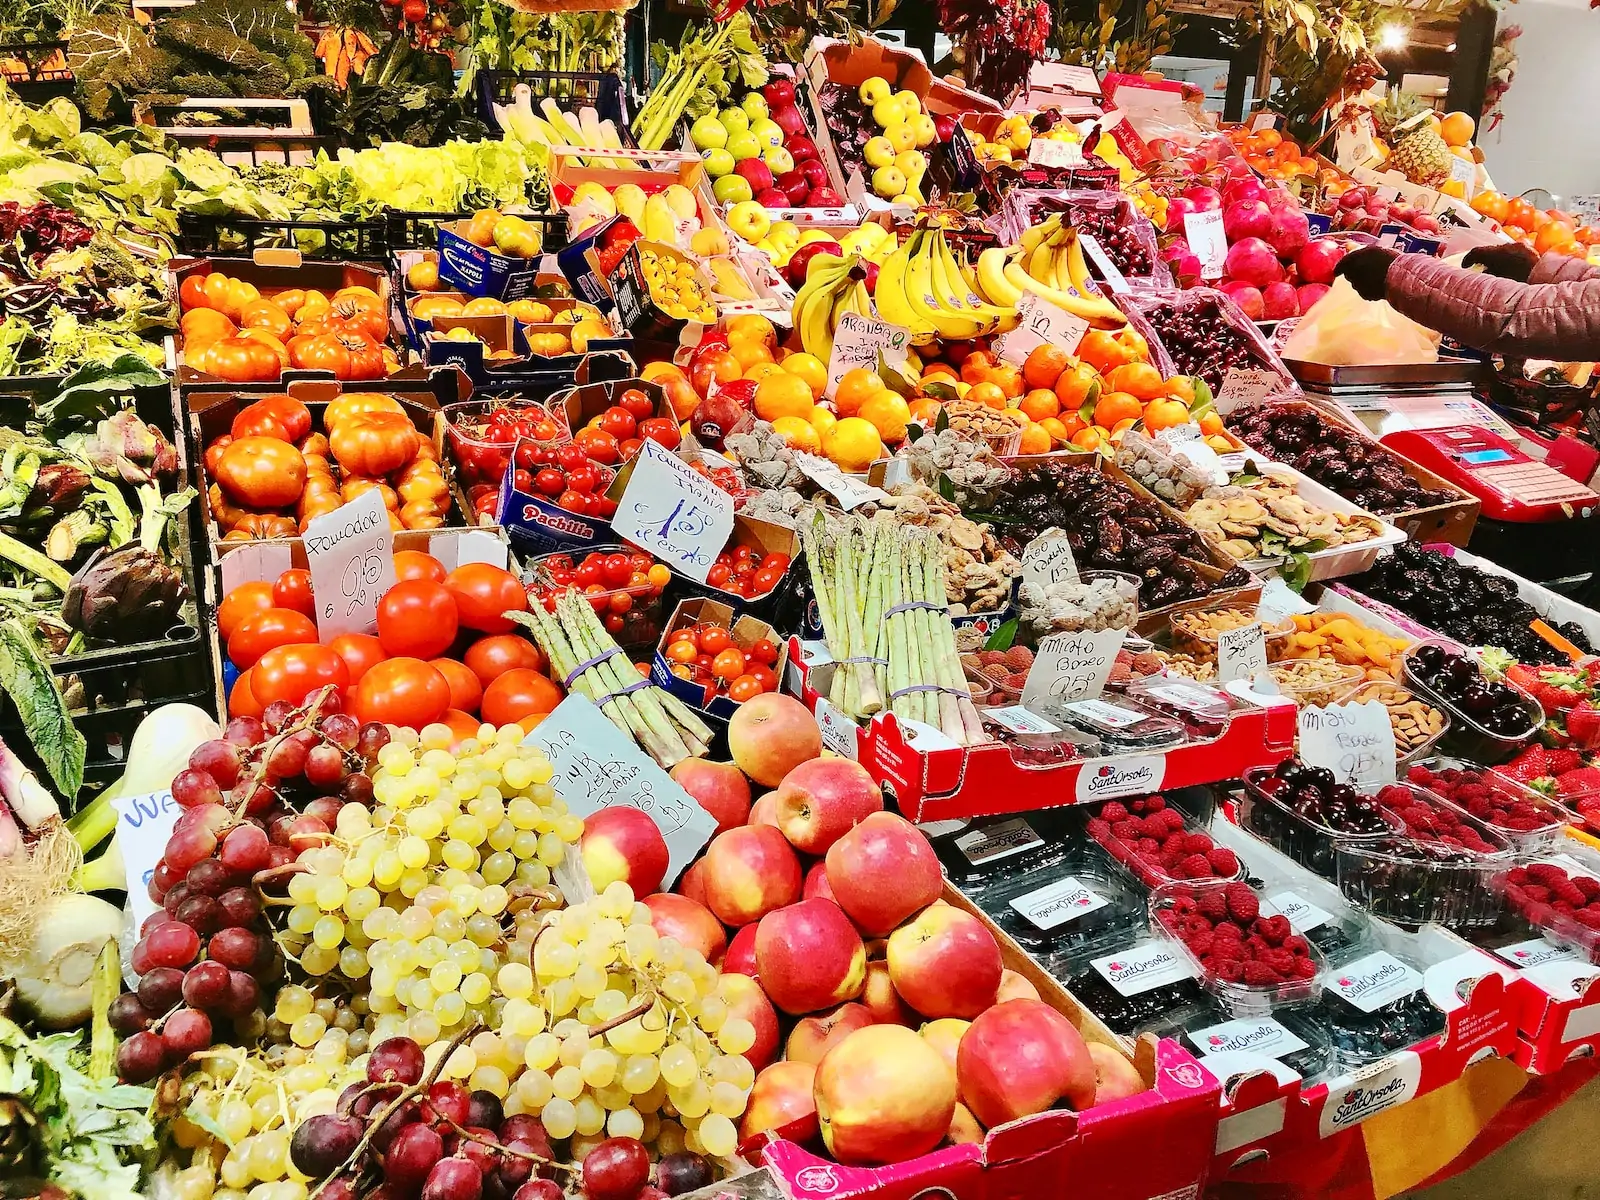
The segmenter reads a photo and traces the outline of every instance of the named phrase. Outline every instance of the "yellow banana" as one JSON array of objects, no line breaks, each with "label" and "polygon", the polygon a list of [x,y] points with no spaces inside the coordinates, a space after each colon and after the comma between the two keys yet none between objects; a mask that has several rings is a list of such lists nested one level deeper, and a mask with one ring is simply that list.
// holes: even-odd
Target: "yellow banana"
[{"label": "yellow banana", "polygon": [[1060,226],[1060,214],[1055,214],[1044,221],[1025,230],[1019,239],[1018,246],[1025,252],[1031,251],[1041,242],[1053,235]]},{"label": "yellow banana", "polygon": [[1025,273],[1032,278],[1048,286],[1055,287],[1054,276],[1055,260],[1059,243],[1060,231],[1058,228],[1050,237],[1040,242],[1027,254],[1023,266]]},{"label": "yellow banana", "polygon": [[1002,307],[1014,307],[1021,294],[1020,289],[1010,282],[1006,274],[1006,266],[1010,260],[1009,253],[1005,248],[991,247],[980,253],[976,270],[977,280],[981,291],[992,303]]},{"label": "yellow banana", "polygon": [[875,291],[875,299],[880,316],[886,321],[907,328],[914,344],[924,344],[933,340],[938,334],[931,322],[925,320],[912,308],[907,299],[907,274],[913,250],[920,242],[923,233],[914,230],[882,263]]},{"label": "yellow banana", "polygon": [[906,272],[906,296],[910,307],[942,337],[951,340],[970,340],[984,332],[989,323],[963,314],[959,308],[947,306],[932,279],[934,233],[924,232],[921,236],[917,252],[912,256]]},{"label": "yellow banana", "polygon": [[826,362],[831,353],[833,325],[831,320],[834,301],[842,289],[841,284],[849,282],[850,272],[858,261],[855,256],[829,261],[837,256],[819,256],[809,267],[807,278],[796,297],[792,310],[793,323],[800,333],[803,349]]},{"label": "yellow banana", "polygon": [[1074,289],[1087,296],[1096,293],[1081,241],[1075,230],[1063,256],[1066,274]]},{"label": "yellow banana", "polygon": [[949,294],[958,308],[977,319],[996,322],[1011,314],[1006,308],[989,304],[970,286],[946,238],[941,231],[936,237],[934,249],[935,283],[945,289],[940,295]]},{"label": "yellow banana", "polygon": [[1032,291],[1063,310],[1081,317],[1097,328],[1119,328],[1126,323],[1125,316],[1107,301],[1097,297],[1090,298],[1063,291],[1031,277],[1015,262],[1009,262],[1005,269],[1006,279],[1021,291]]}]

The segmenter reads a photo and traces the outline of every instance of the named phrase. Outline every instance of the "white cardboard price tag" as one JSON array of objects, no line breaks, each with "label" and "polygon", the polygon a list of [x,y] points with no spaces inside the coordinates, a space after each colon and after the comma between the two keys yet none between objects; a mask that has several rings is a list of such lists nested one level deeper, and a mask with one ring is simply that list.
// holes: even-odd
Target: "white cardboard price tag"
[{"label": "white cardboard price tag", "polygon": [[393,536],[381,495],[375,489],[308,523],[303,537],[317,610],[316,621],[320,640],[324,642],[345,633],[367,634],[375,631],[377,602],[396,582],[393,560]]},{"label": "white cardboard price tag", "polygon": [[1477,175],[1477,168],[1474,162],[1451,155],[1450,176],[1451,181],[1458,182],[1464,186],[1467,200],[1472,199]]},{"label": "white cardboard price tag", "polygon": [[1275,129],[1278,121],[1278,115],[1270,112],[1256,112],[1249,118],[1248,127],[1252,132]]},{"label": "white cardboard price tag", "polygon": [[1220,210],[1210,210],[1205,212],[1185,213],[1184,218],[1185,234],[1192,253],[1200,260],[1202,277],[1208,279],[1220,278],[1228,248]]},{"label": "white cardboard price tag", "polygon": [[1267,663],[1265,629],[1257,620],[1245,625],[1222,631],[1218,634],[1218,678],[1224,683],[1251,678],[1257,670],[1266,670]]},{"label": "white cardboard price tag", "polygon": [[1280,578],[1274,577],[1263,583],[1262,592],[1257,611],[1258,620],[1272,625],[1281,621],[1287,616],[1314,612],[1316,607],[1297,594]]},{"label": "white cardboard price tag", "polygon": [[1099,631],[1055,634],[1041,640],[1021,694],[1023,705],[1046,699],[1065,700],[1092,699],[1100,695],[1128,630],[1113,629]]},{"label": "white cardboard price tag", "polygon": [[632,541],[695,580],[704,583],[719,551],[725,546],[733,528],[733,497],[654,441],[646,439],[638,454],[612,520],[613,529],[623,540]]},{"label": "white cardboard price tag", "polygon": [[1301,706],[1298,713],[1299,754],[1303,762],[1331,770],[1340,781],[1360,786],[1376,786],[1394,782],[1396,775],[1396,749],[1393,731],[1387,708],[1378,700],[1327,706]]},{"label": "white cardboard price tag", "polygon": [[1216,451],[1204,442],[1202,433],[1198,425],[1193,422],[1159,431],[1154,441],[1170,450],[1176,456],[1186,460],[1214,483],[1220,486],[1227,483],[1228,473]]},{"label": "white cardboard price tag", "polygon": [[660,828],[670,853],[665,884],[671,885],[715,831],[716,820],[588,699],[575,693],[560,703],[523,741],[538,745],[554,767],[553,786],[572,814],[585,818],[605,807],[630,806],[648,813]]},{"label": "white cardboard price tag", "polygon": [[819,697],[815,714],[822,736],[823,745],[837,755],[854,760],[859,757],[858,728],[855,722],[824,698]]},{"label": "white cardboard price tag", "polygon": [[1276,373],[1262,368],[1250,367],[1233,367],[1226,372],[1216,396],[1219,405],[1226,404],[1231,407],[1240,403],[1251,402],[1265,397],[1284,385]]},{"label": "white cardboard price tag", "polygon": [[1108,288],[1115,293],[1125,293],[1131,289],[1124,275],[1092,235],[1079,233],[1079,241],[1088,257],[1098,268]]},{"label": "white cardboard price tag", "polygon": [[1078,582],[1079,575],[1067,534],[1060,529],[1053,528],[1046,530],[1025,548],[1022,558],[1022,582],[1044,587],[1057,582]]},{"label": "white cardboard price tag", "polygon": [[160,792],[116,797],[111,800],[118,814],[117,839],[123,862],[129,904],[136,928],[161,908],[148,894],[149,882],[164,853],[168,839],[182,809],[174,800],[169,790]]},{"label": "white cardboard price tag", "polygon": [[1017,327],[1002,335],[996,344],[996,351],[1003,360],[1020,365],[1036,347],[1047,344],[1058,345],[1074,353],[1090,326],[1086,320],[1062,309],[1031,291],[1024,291],[1017,305],[1020,322]]},{"label": "white cardboard price tag", "polygon": [[802,473],[837,499],[844,510],[849,511],[864,503],[890,499],[888,493],[861,480],[846,475],[833,463],[825,458],[805,453],[796,453],[795,461]]},{"label": "white cardboard price tag", "polygon": [[900,366],[905,363],[910,333],[902,327],[852,312],[843,313],[836,328],[828,366],[828,382],[825,395],[831,398],[843,374],[854,368],[878,369],[880,355],[888,365]]},{"label": "white cardboard price tag", "polygon": [[1028,153],[1029,164],[1049,168],[1070,168],[1080,166],[1084,163],[1083,151],[1081,142],[1035,137],[1030,142]]}]

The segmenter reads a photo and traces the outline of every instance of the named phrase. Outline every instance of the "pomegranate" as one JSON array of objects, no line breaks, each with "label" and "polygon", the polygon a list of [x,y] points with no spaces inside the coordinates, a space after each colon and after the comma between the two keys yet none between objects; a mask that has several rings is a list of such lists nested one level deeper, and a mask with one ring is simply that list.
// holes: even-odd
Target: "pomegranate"
[{"label": "pomegranate", "polygon": [[1300,286],[1297,290],[1297,299],[1300,312],[1303,316],[1308,314],[1316,303],[1330,290],[1328,285],[1320,283],[1307,283]]},{"label": "pomegranate", "polygon": [[1222,206],[1222,199],[1220,193],[1214,188],[1204,185],[1192,185],[1183,191],[1183,197],[1193,203],[1195,211],[1206,211],[1219,210]]},{"label": "pomegranate", "polygon": [[1260,237],[1247,237],[1231,244],[1224,261],[1224,277],[1259,288],[1284,279],[1284,270],[1273,247]]},{"label": "pomegranate", "polygon": [[1264,316],[1264,320],[1279,320],[1300,315],[1300,311],[1295,286],[1287,282],[1280,281],[1269,284],[1261,293]]},{"label": "pomegranate", "polygon": [[1260,320],[1264,318],[1265,308],[1263,293],[1255,286],[1235,280],[1228,280],[1220,284],[1220,289],[1228,295],[1251,320]]},{"label": "pomegranate", "polygon": [[1270,228],[1264,236],[1266,240],[1277,253],[1286,257],[1292,257],[1310,241],[1310,228],[1305,213],[1297,208],[1282,207],[1273,211]]},{"label": "pomegranate", "polygon": [[1225,206],[1232,206],[1241,202],[1266,200],[1267,191],[1255,177],[1242,177],[1229,180],[1223,189],[1222,198]]},{"label": "pomegranate", "polygon": [[1246,238],[1264,238],[1272,226],[1273,214],[1264,202],[1258,199],[1234,201],[1224,210],[1223,219],[1224,233],[1231,244]]},{"label": "pomegranate", "polygon": [[1308,242],[1294,258],[1300,280],[1306,284],[1331,284],[1335,269],[1345,252],[1340,243],[1329,237]]}]

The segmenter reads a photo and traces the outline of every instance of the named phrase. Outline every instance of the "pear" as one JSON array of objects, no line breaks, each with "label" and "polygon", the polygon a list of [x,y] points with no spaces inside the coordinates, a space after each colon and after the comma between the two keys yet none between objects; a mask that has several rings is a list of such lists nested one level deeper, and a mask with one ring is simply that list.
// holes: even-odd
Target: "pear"
[{"label": "pear", "polygon": [[662,194],[648,196],[643,208],[641,230],[646,240],[670,243],[674,243],[676,239],[676,217],[671,207]]},{"label": "pear", "polygon": [[672,184],[665,188],[662,194],[673,211],[681,218],[697,217],[699,212],[698,204],[692,192],[680,184]]},{"label": "pear", "polygon": [[616,188],[613,194],[616,210],[624,215],[637,226],[642,220],[646,202],[646,194],[637,184],[625,183]]},{"label": "pear", "polygon": [[583,182],[575,188],[571,206],[576,207],[587,201],[591,208],[607,219],[617,213],[617,205],[612,195],[603,185],[593,182]]},{"label": "pear", "polygon": [[703,258],[729,254],[730,245],[727,238],[718,227],[704,227],[693,234],[690,240],[690,251]]}]

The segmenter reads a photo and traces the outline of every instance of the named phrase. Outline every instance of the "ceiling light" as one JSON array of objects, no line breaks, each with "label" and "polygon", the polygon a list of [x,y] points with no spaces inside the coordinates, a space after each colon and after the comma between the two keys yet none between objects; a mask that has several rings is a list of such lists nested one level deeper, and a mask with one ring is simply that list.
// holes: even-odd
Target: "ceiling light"
[{"label": "ceiling light", "polygon": [[1404,27],[1397,24],[1388,24],[1381,29],[1379,37],[1380,49],[1393,51],[1401,49],[1407,44],[1407,32]]}]

